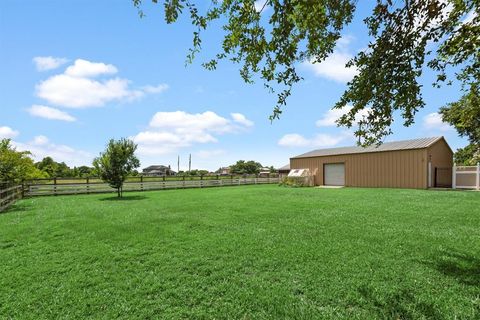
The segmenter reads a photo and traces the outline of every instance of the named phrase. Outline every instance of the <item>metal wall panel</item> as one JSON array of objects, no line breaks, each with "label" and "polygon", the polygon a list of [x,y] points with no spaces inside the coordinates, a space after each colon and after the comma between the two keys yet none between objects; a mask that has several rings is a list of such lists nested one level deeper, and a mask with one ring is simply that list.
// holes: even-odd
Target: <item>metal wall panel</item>
[{"label": "metal wall panel", "polygon": [[[432,176],[431,178],[434,183],[435,181],[435,168],[453,168],[453,152],[443,138],[436,143],[430,146],[427,150],[428,159],[431,161],[432,173],[431,171]],[[441,182],[447,186],[452,184],[452,177],[445,176]]]},{"label": "metal wall panel", "polygon": [[[313,173],[316,169],[315,180],[315,185],[323,185],[324,181],[323,172],[323,165],[330,163],[345,163],[345,185],[355,187],[384,187],[407,188],[416,188],[418,189],[427,188],[427,149],[414,149],[410,150],[403,150],[340,155],[305,158],[294,158],[290,159],[290,165],[292,169],[297,168],[309,168]],[[445,152],[445,150],[439,152]]]}]

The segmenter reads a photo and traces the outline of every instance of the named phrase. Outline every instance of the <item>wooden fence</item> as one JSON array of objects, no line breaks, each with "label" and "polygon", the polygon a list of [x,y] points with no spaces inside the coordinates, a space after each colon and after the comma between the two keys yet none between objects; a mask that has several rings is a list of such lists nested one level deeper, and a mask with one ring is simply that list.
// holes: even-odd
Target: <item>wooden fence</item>
[{"label": "wooden fence", "polygon": [[0,182],[0,212],[3,212],[5,210],[17,200],[22,198],[23,194],[23,186],[21,185],[2,182]]},{"label": "wooden fence", "polygon": [[[270,177],[245,176],[243,177],[226,176],[192,177],[134,177],[127,180],[123,186],[123,191],[141,191],[171,189],[202,188],[212,187],[229,186],[260,184],[270,184],[279,183],[280,179],[277,175]],[[24,182],[24,192],[25,196],[80,194],[101,193],[116,192],[116,189],[111,188],[107,183],[102,182],[97,179],[88,178],[82,179],[68,178],[62,179],[56,178],[51,181],[46,181],[43,179]]]}]

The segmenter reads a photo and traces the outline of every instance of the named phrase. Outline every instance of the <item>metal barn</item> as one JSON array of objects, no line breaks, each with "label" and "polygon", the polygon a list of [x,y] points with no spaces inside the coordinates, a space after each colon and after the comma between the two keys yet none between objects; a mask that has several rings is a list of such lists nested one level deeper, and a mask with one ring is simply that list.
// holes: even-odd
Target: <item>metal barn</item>
[{"label": "metal barn", "polygon": [[372,146],[365,148],[356,146],[315,150],[290,159],[290,169],[308,168],[313,173],[315,185],[336,186],[411,188],[424,189],[430,187],[450,187],[452,182],[453,152],[443,137],[433,137],[384,143],[379,146]]}]

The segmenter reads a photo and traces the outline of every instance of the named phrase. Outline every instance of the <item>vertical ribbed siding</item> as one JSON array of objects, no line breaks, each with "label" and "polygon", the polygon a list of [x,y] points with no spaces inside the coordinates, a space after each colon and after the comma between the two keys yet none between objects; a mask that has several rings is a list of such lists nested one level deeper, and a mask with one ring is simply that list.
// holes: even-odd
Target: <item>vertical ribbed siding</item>
[{"label": "vertical ribbed siding", "polygon": [[427,156],[426,149],[415,149],[413,150],[404,150],[366,153],[305,158],[291,158],[290,163],[291,169],[308,168],[313,172],[318,168],[315,180],[315,185],[323,185],[323,164],[328,163],[345,163],[345,185],[355,187],[386,187],[409,188],[427,188]]},{"label": "vertical ribbed siding", "polygon": [[[430,146],[427,150],[427,159],[430,158],[432,163],[432,185],[434,182],[435,176],[435,167],[440,168],[453,168],[453,154],[451,150],[445,140],[441,139],[441,140],[434,144]],[[448,182],[451,184],[451,175]]]}]

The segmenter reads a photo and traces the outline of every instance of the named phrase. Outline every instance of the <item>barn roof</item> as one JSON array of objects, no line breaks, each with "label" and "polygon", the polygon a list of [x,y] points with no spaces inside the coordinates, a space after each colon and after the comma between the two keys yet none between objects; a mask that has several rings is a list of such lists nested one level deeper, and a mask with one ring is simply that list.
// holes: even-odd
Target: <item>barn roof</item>
[{"label": "barn roof", "polygon": [[323,149],[314,150],[310,152],[293,157],[294,158],[303,158],[324,156],[328,156],[348,154],[366,153],[388,151],[405,150],[418,149],[422,149],[427,148],[443,138],[442,136],[438,137],[422,138],[415,139],[391,142],[387,142],[382,144],[378,146],[375,145],[364,148],[359,146],[344,147]]}]

